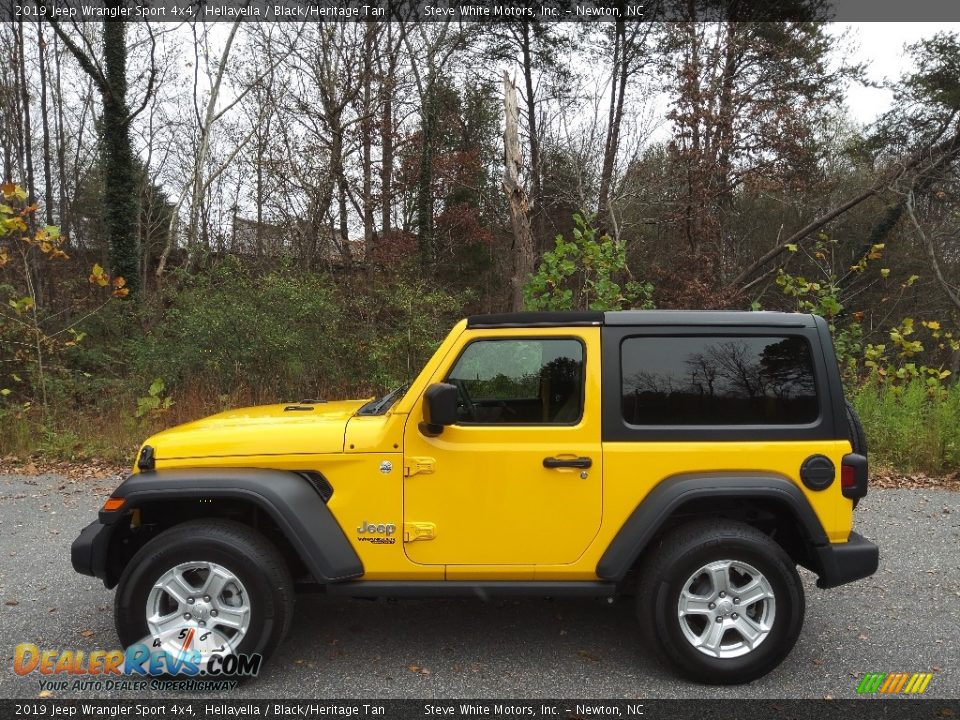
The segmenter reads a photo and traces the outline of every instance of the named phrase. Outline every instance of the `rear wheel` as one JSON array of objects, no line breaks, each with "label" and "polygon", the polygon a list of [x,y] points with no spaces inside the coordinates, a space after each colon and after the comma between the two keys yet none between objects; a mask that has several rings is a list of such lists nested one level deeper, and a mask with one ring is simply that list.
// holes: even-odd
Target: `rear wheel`
[{"label": "rear wheel", "polygon": [[741,523],[716,520],[687,524],[665,535],[659,547],[641,569],[638,593],[638,611],[644,635],[674,667],[691,679],[709,684],[732,684],[748,682],[774,669],[790,652],[801,630],[804,613],[804,598],[802,584],[791,559],[778,544],[757,529]]}]

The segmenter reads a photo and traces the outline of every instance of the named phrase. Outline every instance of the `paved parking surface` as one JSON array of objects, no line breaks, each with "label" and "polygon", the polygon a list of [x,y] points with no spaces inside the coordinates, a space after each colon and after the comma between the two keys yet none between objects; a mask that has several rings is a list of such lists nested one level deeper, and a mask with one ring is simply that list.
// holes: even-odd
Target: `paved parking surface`
[{"label": "paved parking surface", "polygon": [[[312,595],[299,598],[292,632],[261,677],[232,691],[229,697],[424,698],[637,698],[839,698],[852,696],[863,672],[934,671],[926,696],[958,698],[960,689],[960,493],[929,490],[873,490],[857,509],[857,530],[881,545],[881,569],[874,577],[830,591],[818,590],[807,573],[807,614],[803,634],[791,655],[775,672],[745,687],[706,688],[683,681],[658,664],[640,643],[629,601],[610,605],[598,600],[429,600],[365,601]],[[55,476],[30,477],[7,475],[0,481],[0,697],[34,698],[39,692],[36,676],[18,677],[11,671],[14,646],[25,641],[52,648],[107,649],[117,646],[112,620],[112,594],[97,580],[74,573],[69,562],[69,545],[115,484],[111,481],[71,481]],[[70,691],[54,697],[79,697]]]}]

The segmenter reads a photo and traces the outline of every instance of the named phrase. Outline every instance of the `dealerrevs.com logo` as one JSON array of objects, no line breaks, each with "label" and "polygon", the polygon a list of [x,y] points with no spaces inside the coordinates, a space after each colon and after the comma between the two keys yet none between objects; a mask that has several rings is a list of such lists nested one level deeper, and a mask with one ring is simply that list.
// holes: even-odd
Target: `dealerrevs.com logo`
[{"label": "dealerrevs.com logo", "polygon": [[856,690],[857,694],[914,695],[924,693],[932,678],[932,673],[918,673],[897,672],[893,673],[866,673],[862,678]]},{"label": "dealerrevs.com logo", "polygon": [[77,649],[41,648],[32,643],[21,643],[15,647],[13,669],[20,676],[38,675],[41,691],[96,690],[117,690],[132,691],[148,689],[225,690],[234,688],[239,677],[253,677],[259,673],[263,657],[258,654],[238,654],[233,652],[228,641],[215,635],[213,631],[204,632],[192,627],[178,630],[169,637],[148,638],[123,650],[102,650],[86,651]]}]

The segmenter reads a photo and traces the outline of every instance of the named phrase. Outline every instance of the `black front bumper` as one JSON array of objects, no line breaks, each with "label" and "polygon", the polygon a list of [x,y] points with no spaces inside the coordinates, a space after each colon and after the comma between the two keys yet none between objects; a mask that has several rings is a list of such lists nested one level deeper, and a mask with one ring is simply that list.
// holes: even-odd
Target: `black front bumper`
[{"label": "black front bumper", "polygon": [[847,543],[815,547],[818,577],[817,586],[821,588],[831,588],[869,576],[877,571],[879,560],[879,547],[855,532],[851,532]]},{"label": "black front bumper", "polygon": [[108,570],[108,558],[111,538],[115,529],[114,525],[105,525],[98,520],[93,522],[83,529],[71,547],[71,560],[74,570],[79,573],[100,578],[108,588],[112,588],[118,580]]}]

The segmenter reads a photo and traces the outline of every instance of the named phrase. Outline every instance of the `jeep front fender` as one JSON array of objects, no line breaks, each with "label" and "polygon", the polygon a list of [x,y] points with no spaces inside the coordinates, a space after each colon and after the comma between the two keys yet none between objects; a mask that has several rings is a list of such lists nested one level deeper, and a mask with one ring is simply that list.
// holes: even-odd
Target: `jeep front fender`
[{"label": "jeep front fender", "polygon": [[274,521],[317,582],[331,582],[355,578],[364,575],[362,563],[321,496],[303,475],[290,471],[250,468],[202,469],[158,470],[131,475],[112,493],[112,497],[125,499],[123,506],[115,512],[100,511],[99,522],[106,527],[115,524],[132,509],[157,501],[176,501],[182,499],[227,498],[248,502],[260,508]]}]

